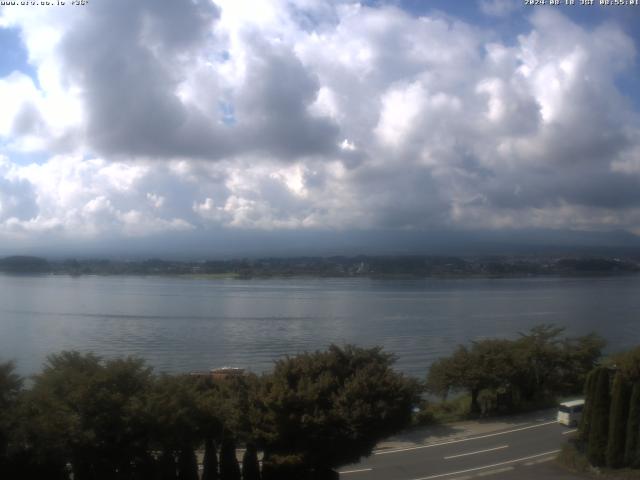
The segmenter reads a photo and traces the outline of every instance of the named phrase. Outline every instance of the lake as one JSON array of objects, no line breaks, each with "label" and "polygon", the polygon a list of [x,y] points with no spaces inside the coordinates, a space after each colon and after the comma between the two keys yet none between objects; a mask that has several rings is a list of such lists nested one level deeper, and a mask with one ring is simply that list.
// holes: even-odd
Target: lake
[{"label": "lake", "polygon": [[553,323],[565,327],[571,336],[595,331],[607,339],[609,350],[625,349],[640,343],[640,276],[573,278],[548,277],[515,279],[379,279],[357,278],[201,279],[174,277],[22,276],[0,275],[0,360],[14,359],[21,374],[37,373],[48,354],[65,349],[91,351],[104,356],[137,355],[146,359],[157,371],[180,372],[223,366],[237,366],[260,372],[270,369],[274,361],[284,355],[324,348],[332,343],[352,343],[362,346],[381,345],[398,356],[397,367],[408,374],[423,377],[432,361],[451,352],[457,344],[488,337],[513,337],[539,323]]}]

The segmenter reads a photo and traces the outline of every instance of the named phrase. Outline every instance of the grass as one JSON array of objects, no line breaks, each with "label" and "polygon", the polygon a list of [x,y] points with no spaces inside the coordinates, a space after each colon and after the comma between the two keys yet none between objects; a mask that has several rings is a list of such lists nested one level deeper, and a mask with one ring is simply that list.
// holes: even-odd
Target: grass
[{"label": "grass", "polygon": [[468,419],[469,417],[470,395],[463,395],[452,399],[434,403],[426,402],[422,406],[421,410],[414,415],[414,426],[425,426],[437,424],[451,423]]},{"label": "grass", "polygon": [[528,402],[522,402],[515,407],[508,410],[494,410],[478,415],[469,414],[470,410],[471,396],[465,394],[444,401],[434,402],[425,402],[421,407],[420,411],[414,414],[413,422],[414,426],[426,426],[436,424],[450,423],[473,419],[484,418],[498,418],[502,416],[516,414],[532,412],[557,406],[558,402],[554,399],[546,398]]}]

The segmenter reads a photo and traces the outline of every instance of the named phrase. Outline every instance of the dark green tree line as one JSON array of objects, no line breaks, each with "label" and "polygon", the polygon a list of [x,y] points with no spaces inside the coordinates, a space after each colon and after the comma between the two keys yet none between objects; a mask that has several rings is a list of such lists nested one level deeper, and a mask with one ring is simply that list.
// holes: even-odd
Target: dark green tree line
[{"label": "dark green tree line", "polygon": [[[128,358],[105,360],[91,354],[64,352],[49,357],[42,370],[25,390],[11,363],[0,365],[0,478],[79,480],[198,480],[197,452],[204,450],[203,475],[206,480],[255,480],[261,478],[257,450],[264,452],[266,463],[265,479],[271,466],[272,478],[284,479],[288,470],[295,473],[296,480],[335,477],[334,467],[368,454],[380,439],[408,425],[419,390],[417,383],[392,370],[393,357],[377,349],[364,349],[349,346],[292,357],[278,362],[273,372],[259,377],[250,375],[218,381],[183,375],[155,375],[141,359]],[[242,475],[236,455],[236,446],[246,445]],[[219,458],[216,445],[221,445]]]},{"label": "dark green tree line", "polygon": [[[471,346],[459,346],[451,356],[440,359],[431,366],[427,378],[427,387],[432,393],[445,397],[451,393],[466,392],[470,397],[470,413],[475,415],[495,411],[509,411],[523,405],[540,403],[558,396],[577,393],[582,389],[587,375],[599,359],[604,342],[601,338],[593,334],[576,338],[560,338],[563,329],[549,325],[541,325],[532,329],[515,340],[499,339],[489,339],[472,342]],[[494,401],[480,405],[481,392]]]},{"label": "dark green tree line", "polygon": [[640,466],[640,346],[630,351],[615,355],[602,366],[595,369],[588,375],[585,387],[586,402],[580,427],[580,438],[589,461],[594,465],[615,468]]}]

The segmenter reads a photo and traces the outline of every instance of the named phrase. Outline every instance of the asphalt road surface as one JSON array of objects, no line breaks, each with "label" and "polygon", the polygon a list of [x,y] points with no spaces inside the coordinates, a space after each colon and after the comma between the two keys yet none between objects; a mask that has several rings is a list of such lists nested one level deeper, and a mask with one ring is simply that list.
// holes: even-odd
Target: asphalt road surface
[{"label": "asphalt road surface", "polygon": [[484,434],[475,435],[464,438],[402,448],[378,451],[360,463],[342,468],[340,472],[340,480],[461,480],[489,478],[492,480],[515,479],[551,479],[558,480],[582,478],[563,471],[552,462],[568,436],[575,431],[559,424],[552,419],[513,426],[505,430]]}]

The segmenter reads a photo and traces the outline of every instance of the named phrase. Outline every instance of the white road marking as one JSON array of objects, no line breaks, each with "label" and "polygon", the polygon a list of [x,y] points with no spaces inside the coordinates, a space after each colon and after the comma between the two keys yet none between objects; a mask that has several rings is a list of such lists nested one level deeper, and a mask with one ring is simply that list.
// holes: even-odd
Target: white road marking
[{"label": "white road marking", "polygon": [[544,458],[537,460],[536,460],[529,462],[524,463],[525,466],[532,466],[538,464],[543,463],[554,460],[554,457],[547,457],[549,458]]},{"label": "white road marking", "polygon": [[416,450],[457,443],[475,440],[492,437],[535,428],[557,423],[557,420],[547,422],[514,429],[507,431],[489,434],[473,437],[437,443],[431,444],[385,451],[375,452],[374,455],[383,455]]},{"label": "white road marking", "polygon": [[579,429],[573,429],[568,431],[562,432],[562,435],[567,435],[575,432]]},{"label": "white road marking", "polygon": [[358,473],[372,471],[372,468],[366,468],[364,469],[352,470],[346,471],[342,471],[338,472],[340,475]]},{"label": "white road marking", "polygon": [[493,475],[506,472],[509,471],[514,470],[514,466],[508,466],[510,467],[505,467],[498,469],[488,471],[477,474],[478,477]]},{"label": "white road marking", "polygon": [[486,449],[478,451],[466,453],[449,456],[444,457],[445,460],[457,458],[472,455],[488,452],[507,448],[510,446],[506,445],[501,445],[503,446],[493,447],[495,448]]},{"label": "white road marking", "polygon": [[554,454],[560,452],[560,450],[551,451],[529,456],[511,460],[494,464],[448,473],[440,474],[417,478],[411,480],[429,480],[454,475],[462,474],[485,469],[503,466],[504,465],[521,462],[535,458]]}]

